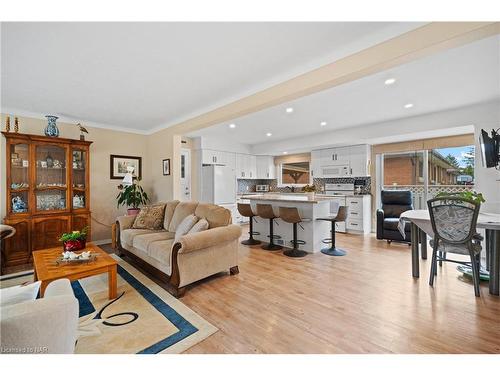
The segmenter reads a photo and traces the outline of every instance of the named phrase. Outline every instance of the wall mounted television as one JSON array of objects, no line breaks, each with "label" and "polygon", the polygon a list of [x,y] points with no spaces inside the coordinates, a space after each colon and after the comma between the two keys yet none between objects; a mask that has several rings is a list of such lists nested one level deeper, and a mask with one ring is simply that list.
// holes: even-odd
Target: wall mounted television
[{"label": "wall mounted television", "polygon": [[479,139],[481,151],[481,158],[483,167],[490,168],[497,167],[495,168],[500,168],[500,135],[497,131],[493,130],[491,132],[491,138],[485,130],[481,130],[481,133]]}]

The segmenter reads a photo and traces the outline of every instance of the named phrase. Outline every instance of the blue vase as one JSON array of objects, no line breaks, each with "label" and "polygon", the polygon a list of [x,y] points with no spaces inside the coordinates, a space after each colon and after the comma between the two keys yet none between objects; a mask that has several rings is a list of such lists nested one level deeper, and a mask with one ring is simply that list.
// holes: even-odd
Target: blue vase
[{"label": "blue vase", "polygon": [[48,115],[44,117],[46,117],[48,121],[47,127],[46,127],[44,132],[46,136],[51,137],[58,137],[59,135],[59,129],[57,128],[56,121],[59,118],[56,116]]}]

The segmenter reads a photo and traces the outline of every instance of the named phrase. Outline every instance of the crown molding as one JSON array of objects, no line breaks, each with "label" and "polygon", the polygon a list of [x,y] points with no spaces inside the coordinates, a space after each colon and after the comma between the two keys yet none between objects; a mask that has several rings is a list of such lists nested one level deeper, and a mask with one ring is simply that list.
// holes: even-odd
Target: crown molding
[{"label": "crown molding", "polygon": [[[86,127],[102,129],[114,131],[123,132],[142,135],[148,135],[153,134],[148,131],[138,129],[122,127],[98,122],[88,121],[82,118],[73,117],[56,113],[52,113],[53,115],[58,116],[58,121],[65,123],[76,123],[80,122]],[[45,119],[46,113],[37,112],[21,109],[9,107],[1,107],[1,113],[7,115],[13,116],[26,117],[38,119]]]}]

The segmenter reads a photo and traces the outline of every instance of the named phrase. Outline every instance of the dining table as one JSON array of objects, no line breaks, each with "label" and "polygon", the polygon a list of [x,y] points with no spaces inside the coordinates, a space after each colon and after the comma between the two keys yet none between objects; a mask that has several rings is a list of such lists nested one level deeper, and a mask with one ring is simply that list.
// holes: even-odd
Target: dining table
[{"label": "dining table", "polygon": [[[500,214],[493,213],[479,212],[476,228],[485,229],[486,263],[486,269],[489,273],[489,293],[498,296],[500,291]],[[427,256],[427,236],[433,238],[434,234],[428,210],[410,210],[404,212],[400,215],[399,224],[400,231],[409,221],[411,226],[411,252],[412,274],[413,278],[419,278],[419,252],[421,247],[422,257],[425,260]]]}]

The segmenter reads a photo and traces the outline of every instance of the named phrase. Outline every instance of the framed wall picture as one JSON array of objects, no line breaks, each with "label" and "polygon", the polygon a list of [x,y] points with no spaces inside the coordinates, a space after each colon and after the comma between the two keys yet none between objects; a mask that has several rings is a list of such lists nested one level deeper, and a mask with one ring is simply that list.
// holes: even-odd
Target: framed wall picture
[{"label": "framed wall picture", "polygon": [[140,179],[142,178],[142,158],[133,156],[114,155],[110,155],[110,179],[123,179],[127,171],[127,167],[134,167],[134,176]]},{"label": "framed wall picture", "polygon": [[163,159],[163,175],[165,176],[170,175],[171,171],[170,170],[170,159]]}]

